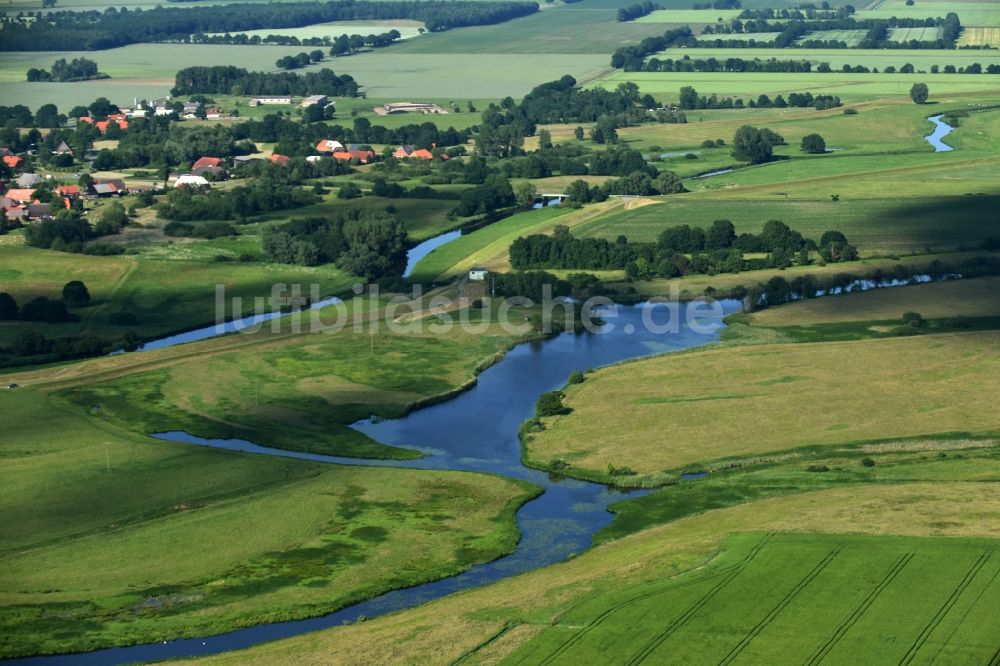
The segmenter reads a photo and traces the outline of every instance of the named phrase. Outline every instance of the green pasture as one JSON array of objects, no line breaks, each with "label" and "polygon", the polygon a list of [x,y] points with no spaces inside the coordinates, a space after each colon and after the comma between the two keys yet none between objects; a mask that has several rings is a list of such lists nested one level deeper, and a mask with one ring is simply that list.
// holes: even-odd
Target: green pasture
[{"label": "green pasture", "polygon": [[[748,39],[749,35],[742,33],[722,33],[718,34],[699,34],[695,35],[695,39],[699,41],[707,41],[712,42],[720,40],[728,42]],[[773,42],[779,34],[775,32],[768,32],[766,33],[754,33],[751,37],[758,42],[765,43]]]},{"label": "green pasture", "polygon": [[95,648],[224,632],[251,624],[314,616],[391,589],[442,577],[513,550],[517,535],[512,513],[533,491],[524,484],[485,475],[335,466],[221,451],[148,439],[116,427],[98,415],[25,389],[0,393],[0,410],[17,416],[3,426],[0,519],[4,527],[0,578],[0,657]]},{"label": "green pasture", "polygon": [[867,32],[866,30],[854,30],[846,29],[844,30],[816,31],[809,33],[798,40],[798,42],[812,40],[834,40],[846,43],[849,47],[853,47],[860,43],[864,38]]},{"label": "green pasture", "polygon": [[938,27],[923,27],[921,28],[895,28],[891,30],[890,40],[897,42],[908,42],[913,40],[920,41],[935,41],[941,38],[941,33],[942,29]]},{"label": "green pasture", "polygon": [[635,23],[676,24],[714,24],[720,20],[727,21],[738,17],[742,9],[733,10],[705,9],[698,10],[688,8],[684,9],[671,9],[657,10],[636,20]]}]

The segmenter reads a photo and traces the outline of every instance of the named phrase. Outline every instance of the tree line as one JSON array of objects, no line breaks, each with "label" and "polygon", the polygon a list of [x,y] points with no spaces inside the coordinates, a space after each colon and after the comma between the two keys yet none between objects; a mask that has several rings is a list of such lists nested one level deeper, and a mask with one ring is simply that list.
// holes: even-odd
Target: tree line
[{"label": "tree line", "polygon": [[648,0],[624,8],[620,8],[617,13],[617,22],[623,22],[632,21],[650,14],[654,11],[663,9],[663,7]]},{"label": "tree line", "polygon": [[327,68],[303,74],[291,72],[252,72],[236,66],[219,65],[188,67],[177,72],[175,85],[171,92],[173,96],[197,94],[274,95],[288,95],[299,96],[322,95],[346,97],[358,96],[359,84],[348,74],[339,75]]},{"label": "tree line", "polygon": [[263,37],[259,35],[248,35],[242,32],[234,34],[194,34],[191,39],[192,43],[205,44],[249,45],[311,46],[316,47],[327,47],[331,56],[338,56],[356,52],[365,47],[378,48],[390,45],[401,38],[401,33],[394,29],[383,33],[364,35],[345,33],[335,37],[330,36],[302,38],[292,35],[270,34]]},{"label": "tree line", "polygon": [[0,41],[0,51],[76,50],[102,50],[136,43],[167,42],[189,43],[195,34],[235,32],[272,28],[292,28],[337,21],[408,19],[422,21],[431,32],[467,26],[496,24],[537,12],[539,8],[536,2],[449,0],[404,0],[389,2],[373,0],[345,0],[341,2],[315,2],[249,3],[186,8],[120,9],[111,7],[104,11],[57,11],[46,14],[44,21],[29,21],[8,17],[3,27],[4,39]]},{"label": "tree line", "polygon": [[[706,230],[686,225],[669,226],[660,233],[656,243],[632,243],[622,234],[614,241],[598,238],[575,238],[565,226],[558,226],[551,236],[540,234],[518,238],[511,245],[509,250],[512,267],[519,270],[542,269],[623,270],[630,279],[647,279],[651,277],[678,277],[691,274],[737,273],[746,270],[787,267],[797,263],[804,265],[812,263],[811,253],[818,253],[823,262],[832,263],[857,260],[857,251],[840,231],[827,231],[818,242],[807,239],[780,221],[773,220],[766,223],[760,234],[736,234],[734,225],[728,220],[717,220]],[[745,258],[743,253],[768,253],[766,258]]]}]

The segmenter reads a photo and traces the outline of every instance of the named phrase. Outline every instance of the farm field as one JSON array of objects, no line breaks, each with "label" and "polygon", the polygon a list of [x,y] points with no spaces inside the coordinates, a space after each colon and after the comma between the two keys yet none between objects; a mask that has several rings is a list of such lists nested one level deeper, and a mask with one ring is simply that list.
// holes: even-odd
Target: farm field
[{"label": "farm field", "polygon": [[871,8],[860,8],[854,15],[859,19],[888,19],[893,17],[909,18],[943,17],[950,12],[957,12],[963,26],[991,26],[1000,25],[1000,11],[995,4],[990,2],[935,0],[916,2],[911,6],[906,5],[904,0],[887,0],[883,2],[872,3]]},{"label": "farm field", "polygon": [[[534,434],[525,447],[525,458],[544,464],[557,459],[582,470],[602,471],[612,465],[644,474],[672,470],[725,457],[757,455],[810,445],[830,445],[940,433],[998,431],[1000,420],[985,396],[1000,389],[1000,339],[992,332],[827,343],[754,346],[718,349],[648,359],[601,370],[583,383],[564,390],[571,415],[544,418],[545,430]],[[867,383],[877,381],[876,391],[843,390]],[[731,418],[735,413],[754,414],[752,421]],[[824,396],[824,400],[802,400],[803,396]],[[975,365],[962,361],[974,356]]]},{"label": "farm field", "polygon": [[[278,35],[296,37],[303,39],[318,37],[336,37],[342,34],[360,34],[365,36],[371,34],[379,34],[394,29],[401,34],[400,39],[408,39],[421,35],[420,30],[424,25],[418,21],[402,20],[392,20],[388,21],[347,21],[320,23],[298,28],[272,28],[241,31],[245,35],[252,36],[257,35],[263,38],[269,35]],[[212,36],[225,33],[210,33]]]},{"label": "farm field", "polygon": [[796,41],[820,40],[827,41],[834,40],[846,43],[849,47],[853,47],[860,43],[864,38],[866,34],[865,30],[846,30],[813,31]]},{"label": "farm field", "polygon": [[[444,576],[511,550],[517,538],[512,513],[533,491],[528,485],[485,475],[333,466],[217,451],[147,439],[34,391],[23,390],[0,393],[0,410],[20,416],[4,424],[1,513],[5,533],[0,576],[0,656],[69,649],[87,650],[110,644],[169,639],[190,632],[217,633],[248,623],[314,615],[386,589]],[[476,503],[465,501],[475,486]]]},{"label": "farm field", "polygon": [[941,28],[937,27],[924,28],[895,28],[891,30],[890,37],[891,41],[900,42],[906,42],[914,40],[919,41],[934,41],[941,38]]},{"label": "farm field", "polygon": [[992,27],[965,27],[960,36],[958,43],[959,46],[982,46],[986,45],[995,47],[1000,45],[1000,26]]},{"label": "farm field", "polygon": [[738,17],[742,10],[711,9],[666,9],[655,11],[634,21],[638,23],[675,24],[715,24],[719,18],[725,21]]},{"label": "farm field", "polygon": [[[836,95],[846,102],[866,102],[899,95],[906,95],[914,82],[926,82],[934,94],[981,93],[989,94],[1000,90],[1000,84],[993,75],[940,74],[828,73],[785,74],[781,73],[738,73],[632,72],[616,71],[593,82],[589,86],[613,89],[623,82],[635,82],[643,94],[650,94],[659,99],[676,99],[677,90],[686,85],[696,85],[698,89],[724,96],[756,97],[760,94],[775,95],[806,91],[816,94]],[[961,65],[950,57],[935,58],[936,62],[926,62],[926,69],[933,64],[963,66],[973,62],[1000,63],[1000,56],[982,56],[975,50],[976,56],[964,56]],[[829,62],[834,69],[854,60],[857,50],[841,50],[839,55],[816,58],[816,62]],[[854,64],[872,65],[875,61],[900,66],[915,59],[894,54],[873,61],[871,57],[858,57]],[[712,49],[698,49],[698,57],[724,59],[734,55]],[[787,58],[787,53],[766,52],[755,55],[740,48],[740,57]],[[683,57],[686,53],[666,52],[656,56],[662,59]]]},{"label": "farm field", "polygon": [[980,317],[1000,315],[1000,278],[986,277],[869,291],[836,298],[825,298],[802,301],[783,307],[770,308],[752,314],[750,320],[755,326],[802,326],[856,321],[865,322],[874,321],[897,322],[905,311],[919,312],[925,319],[936,319],[958,317]]},{"label": "farm field", "polygon": [[[992,657],[1000,563],[996,559],[997,540],[905,538],[746,533],[730,536],[715,559],[702,570],[612,591],[596,592],[525,643],[502,663],[566,663],[631,659],[636,663],[661,663],[674,659],[689,663],[805,662],[817,658],[832,663],[849,663],[862,653],[867,663],[888,663],[911,657],[921,663],[933,656],[946,660],[984,661]],[[898,607],[908,608],[904,621],[899,619]]]},{"label": "farm field", "polygon": [[[726,41],[747,39],[748,35],[741,33],[737,33],[731,34],[721,33],[719,34],[699,34],[695,35],[695,39],[699,41],[715,41],[719,40]],[[759,42],[768,43],[773,42],[779,33],[754,33],[752,38]]]},{"label": "farm field", "polygon": [[[905,629],[871,628],[870,635],[904,651],[911,646],[992,541],[974,541],[971,537],[993,537],[1000,522],[1000,495],[995,483],[976,483],[976,502],[971,501],[969,483],[941,481],[868,485],[860,495],[857,487],[827,489],[753,501],[738,506],[699,513],[603,545],[563,563],[408,611],[358,624],[306,635],[225,655],[196,660],[198,665],[263,664],[294,664],[321,657],[346,663],[359,663],[373,659],[418,659],[432,649],[442,663],[461,658],[514,662],[512,655],[535,640],[569,639],[580,627],[562,625],[563,617],[588,618],[613,610],[628,597],[624,589],[641,593],[679,582],[678,576],[698,577],[697,568],[711,566],[715,557],[726,557],[726,544],[747,543],[753,535],[730,537],[734,532],[793,532],[818,537],[773,535],[773,543],[823,542],[866,548],[859,537],[842,537],[837,534],[954,537],[958,538],[910,541],[901,538],[871,539],[873,552],[890,558],[894,545],[928,544],[926,564],[947,559],[945,552],[952,552],[968,566],[948,568],[952,588],[939,597],[946,580],[935,582],[933,599],[941,602],[929,612],[906,620]],[[740,641],[748,631],[735,637],[718,624],[689,624],[687,630],[711,632],[713,641]],[[653,627],[654,617],[663,617],[673,606],[659,606],[657,612],[644,618],[647,640],[670,628],[667,620]],[[964,594],[939,623],[943,632],[977,597]],[[634,618],[620,622],[613,612],[605,630],[617,625],[622,633],[636,626]],[[879,583],[878,577],[871,586],[850,585],[859,602]],[[873,600],[872,607],[882,614],[893,597]],[[877,572],[857,572],[851,578],[868,580]],[[990,599],[977,612],[992,613]],[[739,598],[742,584],[726,592]],[[982,623],[965,626],[965,631],[981,630]],[[817,631],[816,640],[820,644],[830,636]],[[820,590],[806,585],[807,599]],[[892,593],[913,594],[904,585]],[[815,605],[807,612],[822,613],[824,606]],[[986,580],[975,576],[976,592]],[[838,650],[853,645],[855,633]],[[919,570],[916,559],[906,577]],[[790,581],[793,588],[809,571]],[[844,611],[849,614],[855,609],[845,603]],[[846,619],[832,614],[826,621]],[[892,651],[882,663],[891,664]],[[602,659],[596,651],[587,658]],[[955,648],[964,643],[956,636]],[[760,565],[769,559],[758,555]]]}]

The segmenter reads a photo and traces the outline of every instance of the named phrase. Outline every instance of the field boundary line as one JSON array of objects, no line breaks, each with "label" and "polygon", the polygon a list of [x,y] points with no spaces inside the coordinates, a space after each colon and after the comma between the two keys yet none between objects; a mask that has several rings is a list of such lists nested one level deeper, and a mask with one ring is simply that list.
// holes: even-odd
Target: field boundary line
[{"label": "field boundary line", "polygon": [[503,636],[514,628],[524,623],[513,621],[508,621],[496,632],[490,635],[484,640],[468,650],[450,663],[449,666],[455,666],[462,663],[485,647],[492,643]]},{"label": "field boundary line", "polygon": [[736,659],[743,651],[797,596],[804,589],[843,551],[846,546],[842,545],[829,553],[779,601],[751,631],[732,649],[720,663],[720,666],[726,666]]},{"label": "field boundary line", "polygon": [[830,637],[814,652],[806,662],[808,666],[813,666],[823,660],[850,629],[871,606],[880,594],[888,587],[915,556],[916,552],[909,552],[901,556],[894,564],[882,579],[869,593],[847,618],[841,623]]},{"label": "field boundary line", "polygon": [[648,642],[630,659],[626,662],[627,666],[633,666],[644,661],[672,634],[687,623],[690,619],[745,570],[749,564],[771,540],[773,533],[769,533],[766,537],[761,540],[740,564],[719,583],[707,592],[661,632]]},{"label": "field boundary line", "polygon": [[988,551],[982,554],[969,570],[956,588],[952,592],[921,632],[899,663],[901,666],[912,663],[917,653],[923,646],[930,635],[954,606],[958,600],[991,557],[992,553]]}]

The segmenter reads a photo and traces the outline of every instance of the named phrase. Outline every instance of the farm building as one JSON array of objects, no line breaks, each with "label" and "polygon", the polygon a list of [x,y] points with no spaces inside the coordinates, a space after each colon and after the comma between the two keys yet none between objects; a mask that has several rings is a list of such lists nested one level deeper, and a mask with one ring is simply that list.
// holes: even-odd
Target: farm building
[{"label": "farm building", "polygon": [[18,203],[24,203],[31,202],[34,197],[34,188],[21,188],[19,189],[12,189],[7,191],[4,195],[5,198]]},{"label": "farm building", "polygon": [[191,174],[183,174],[178,177],[173,187],[210,187],[209,181],[202,176]]},{"label": "farm building", "polygon": [[2,159],[4,164],[9,168],[14,169],[19,168],[23,164],[24,160],[20,156],[14,155],[5,155]]},{"label": "farm building", "polygon": [[327,106],[329,102],[327,95],[314,95],[305,98],[300,104],[301,108],[305,108],[316,105],[323,107]]},{"label": "farm building", "polygon": [[248,104],[251,107],[255,107],[263,105],[290,105],[293,99],[289,96],[278,96],[276,97],[260,97],[251,99]]},{"label": "farm building", "polygon": [[270,161],[274,164],[281,166],[285,166],[290,162],[290,157],[284,155],[276,154],[271,154]]},{"label": "farm building", "polygon": [[43,178],[37,174],[33,173],[23,173],[15,180],[19,188],[31,188],[43,182]]},{"label": "farm building", "polygon": [[223,161],[222,158],[202,156],[192,164],[192,170],[207,167],[220,167]]},{"label": "farm building", "polygon": [[323,153],[331,154],[344,149],[344,145],[340,142],[336,140],[324,139],[317,144],[315,149],[318,153],[325,154]]},{"label": "farm building", "polygon": [[484,268],[479,267],[475,267],[470,269],[468,274],[469,280],[474,281],[484,281],[488,275],[488,270]]},{"label": "farm building", "polygon": [[433,155],[430,150],[422,149],[417,149],[409,144],[398,148],[393,152],[393,157],[404,159],[410,159],[408,158],[429,160],[433,159]]},{"label": "farm building", "polygon": [[391,103],[374,107],[373,110],[377,115],[388,115],[400,113],[444,114],[448,113],[446,110],[435,104],[425,103],[400,102],[398,103]]}]

